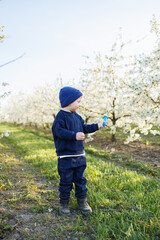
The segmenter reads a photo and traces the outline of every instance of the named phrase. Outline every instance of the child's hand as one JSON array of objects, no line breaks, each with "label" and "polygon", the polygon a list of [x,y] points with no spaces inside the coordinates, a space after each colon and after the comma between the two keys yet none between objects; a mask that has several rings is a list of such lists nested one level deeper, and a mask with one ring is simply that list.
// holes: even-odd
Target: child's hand
[{"label": "child's hand", "polygon": [[101,128],[106,128],[108,126],[103,126],[103,123],[107,123],[104,121],[99,123],[98,122],[98,127]]},{"label": "child's hand", "polygon": [[85,138],[85,134],[82,132],[78,132],[76,135],[76,140],[84,140]]}]

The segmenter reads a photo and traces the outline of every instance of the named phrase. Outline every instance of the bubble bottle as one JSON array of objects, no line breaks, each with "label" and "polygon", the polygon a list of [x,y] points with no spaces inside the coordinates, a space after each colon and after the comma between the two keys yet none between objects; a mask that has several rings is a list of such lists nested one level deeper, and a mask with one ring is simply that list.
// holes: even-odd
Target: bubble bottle
[{"label": "bubble bottle", "polygon": [[103,121],[104,119],[103,126],[107,126],[107,124],[108,116],[106,115],[104,116],[103,117]]}]

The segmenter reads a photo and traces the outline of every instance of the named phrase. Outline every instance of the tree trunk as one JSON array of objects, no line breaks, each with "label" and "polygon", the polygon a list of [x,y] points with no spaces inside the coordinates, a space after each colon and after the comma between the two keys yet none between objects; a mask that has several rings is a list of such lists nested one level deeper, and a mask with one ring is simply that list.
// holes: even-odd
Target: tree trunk
[{"label": "tree trunk", "polygon": [[112,134],[111,139],[112,142],[116,142],[116,139],[115,134]]},{"label": "tree trunk", "polygon": [[[112,121],[114,127],[116,124],[116,122],[115,111],[113,110],[112,115]],[[116,142],[116,134],[114,133],[112,133],[111,140],[112,142]],[[115,106],[115,102],[116,98],[114,98],[113,101],[113,109],[114,109]]]}]

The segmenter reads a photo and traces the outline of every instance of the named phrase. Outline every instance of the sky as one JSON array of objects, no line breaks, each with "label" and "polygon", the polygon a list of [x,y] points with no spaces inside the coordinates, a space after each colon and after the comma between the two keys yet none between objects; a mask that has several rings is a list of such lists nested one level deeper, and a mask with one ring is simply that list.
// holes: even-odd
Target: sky
[{"label": "sky", "polygon": [[154,13],[158,21],[160,17],[160,0],[65,0],[0,0],[0,26],[5,25],[4,33],[5,37],[3,43],[0,43],[0,66],[23,55],[24,56],[15,61],[0,68],[0,82],[6,82],[10,84],[6,89],[11,91],[12,95],[14,95],[21,91],[27,93],[32,92],[36,87],[45,85],[45,83],[56,84],[56,80],[59,76],[65,81],[79,80],[81,73],[80,69],[84,66],[85,56],[93,57],[97,53],[107,54],[115,40],[121,27],[123,37],[126,41],[131,40],[135,41],[144,37],[146,39],[138,45],[132,44],[130,51],[134,54],[149,51],[153,46],[153,40],[150,36],[150,22]]}]

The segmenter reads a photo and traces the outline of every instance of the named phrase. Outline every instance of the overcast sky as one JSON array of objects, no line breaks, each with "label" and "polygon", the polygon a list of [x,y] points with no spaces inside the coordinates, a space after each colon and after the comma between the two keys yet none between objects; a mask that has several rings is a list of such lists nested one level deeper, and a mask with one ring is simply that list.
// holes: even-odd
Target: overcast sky
[{"label": "overcast sky", "polygon": [[32,91],[35,87],[47,83],[55,84],[56,78],[60,76],[65,80],[79,79],[80,73],[80,69],[84,62],[84,55],[92,56],[95,53],[100,51],[103,54],[107,54],[116,38],[121,27],[122,31],[125,40],[134,40],[146,37],[145,41],[141,45],[137,46],[133,45],[131,50],[135,53],[147,51],[152,48],[153,42],[149,36],[150,30],[150,21],[154,13],[158,21],[160,18],[160,0],[68,0],[0,0],[0,26],[5,25],[4,33],[6,37],[4,41],[0,46],[0,65],[18,57],[25,53],[23,57],[12,63],[0,68],[0,82],[8,82],[13,95],[20,91],[27,92]]}]

